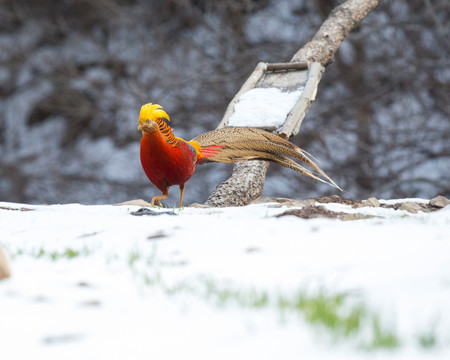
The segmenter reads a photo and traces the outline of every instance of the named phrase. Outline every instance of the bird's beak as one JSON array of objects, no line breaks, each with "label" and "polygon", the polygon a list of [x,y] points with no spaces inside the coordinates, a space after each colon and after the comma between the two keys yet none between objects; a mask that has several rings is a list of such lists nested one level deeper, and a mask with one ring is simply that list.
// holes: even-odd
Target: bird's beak
[{"label": "bird's beak", "polygon": [[158,125],[153,120],[149,119],[148,119],[145,121],[140,123],[137,129],[142,131],[145,132],[152,132],[157,130],[158,129]]},{"label": "bird's beak", "polygon": [[137,129],[138,130],[143,130],[146,126],[147,124],[148,126],[149,120],[147,120],[145,121],[140,123]]}]

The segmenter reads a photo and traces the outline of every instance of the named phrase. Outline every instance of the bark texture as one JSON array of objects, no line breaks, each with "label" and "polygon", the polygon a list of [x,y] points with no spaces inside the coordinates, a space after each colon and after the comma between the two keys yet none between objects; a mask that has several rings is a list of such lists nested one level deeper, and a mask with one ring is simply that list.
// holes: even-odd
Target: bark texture
[{"label": "bark texture", "polygon": [[[322,66],[326,66],[332,62],[335,54],[340,45],[354,28],[374,9],[380,4],[382,0],[348,0],[335,8],[328,17],[311,40],[294,55],[290,62],[304,61],[320,63]],[[216,207],[233,206],[241,206],[249,204],[250,202],[260,196],[264,187],[265,175],[269,166],[267,161],[255,160],[236,164],[229,179],[217,186],[206,202],[207,205]]]},{"label": "bark texture", "polygon": [[253,200],[259,197],[264,186],[265,175],[269,166],[269,161],[252,160],[251,161],[239,162],[235,164],[230,178],[219,185],[216,188],[209,197],[205,204],[209,206],[217,207],[236,206],[241,206],[249,204]]}]

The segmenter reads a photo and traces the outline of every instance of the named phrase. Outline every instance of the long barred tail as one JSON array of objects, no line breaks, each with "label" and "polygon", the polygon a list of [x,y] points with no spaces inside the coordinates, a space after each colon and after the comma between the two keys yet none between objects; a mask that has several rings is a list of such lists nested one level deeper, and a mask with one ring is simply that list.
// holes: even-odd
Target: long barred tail
[{"label": "long barred tail", "polygon": [[[340,187],[322,170],[310,159],[311,155],[295,145],[275,134],[258,128],[236,127],[228,127],[205,133],[195,138],[191,142],[199,144],[201,155],[202,153],[202,162],[212,162],[233,163],[238,161],[242,161],[255,159],[271,161],[317,180],[328,184],[342,191]],[[316,172],[314,173],[290,158],[296,159],[311,167]]]}]

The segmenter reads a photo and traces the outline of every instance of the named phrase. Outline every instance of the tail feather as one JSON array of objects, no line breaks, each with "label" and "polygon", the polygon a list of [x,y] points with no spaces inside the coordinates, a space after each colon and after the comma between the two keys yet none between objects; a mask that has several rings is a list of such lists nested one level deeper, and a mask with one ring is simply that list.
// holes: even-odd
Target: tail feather
[{"label": "tail feather", "polygon": [[[198,142],[202,156],[202,162],[216,162],[229,163],[254,159],[265,160],[271,161],[288,168],[342,190],[334,181],[309,158],[310,154],[288,141],[275,134],[261,129],[241,127],[228,127],[205,133],[193,139],[192,142]],[[290,158],[289,157],[299,160],[314,169],[317,175],[307,169]],[[318,176],[319,174],[323,179]]]},{"label": "tail feather", "polygon": [[282,166],[289,168],[314,179],[332,186],[342,191],[343,191],[329,176],[314,164],[314,167],[318,169],[318,173],[326,179],[321,178],[306,168],[289,158],[284,156],[279,156],[270,160]]}]

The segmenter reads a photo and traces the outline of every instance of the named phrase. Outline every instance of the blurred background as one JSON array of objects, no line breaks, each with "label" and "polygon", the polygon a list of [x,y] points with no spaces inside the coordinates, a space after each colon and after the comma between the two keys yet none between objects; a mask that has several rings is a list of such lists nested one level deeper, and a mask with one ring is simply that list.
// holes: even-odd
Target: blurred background
[{"label": "blurred background", "polygon": [[[0,201],[35,203],[59,203],[78,202],[86,204],[116,203],[136,198],[150,199],[160,193],[146,178],[139,161],[140,134],[137,130],[139,110],[144,102],[160,103],[171,117],[175,135],[188,139],[217,126],[229,102],[259,61],[287,62],[314,34],[332,9],[342,1],[282,0],[153,0],[60,0],[1,0],[0,5]],[[318,95],[304,121],[299,135],[291,140],[315,156],[324,170],[354,199],[418,197],[429,198],[439,194],[450,196],[450,50],[450,3],[446,0],[398,0],[394,2],[386,1],[366,18],[341,46],[332,65],[328,66],[319,87]],[[279,167],[270,166],[263,195],[301,199],[338,193],[331,188]],[[204,202],[215,187],[229,176],[232,166],[210,164],[197,167],[196,173],[186,187],[185,203]],[[179,192],[174,186],[168,204],[177,204]]]}]

